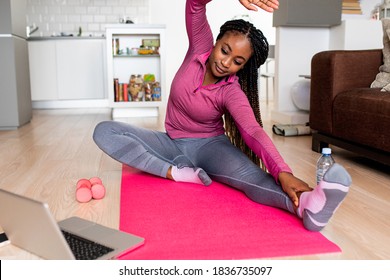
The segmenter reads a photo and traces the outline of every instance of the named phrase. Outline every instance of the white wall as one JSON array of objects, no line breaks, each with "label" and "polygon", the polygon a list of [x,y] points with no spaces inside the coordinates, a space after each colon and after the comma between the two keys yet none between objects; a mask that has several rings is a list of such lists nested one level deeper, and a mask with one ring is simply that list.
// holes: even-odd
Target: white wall
[{"label": "white wall", "polygon": [[62,32],[70,34],[77,34],[81,26],[84,35],[100,36],[105,34],[105,24],[119,23],[119,18],[128,17],[136,23],[147,23],[149,12],[149,0],[56,0],[27,0],[27,9],[26,20],[28,25],[35,25],[39,27],[39,31],[33,35],[46,36],[57,35]]},{"label": "white wall", "polygon": [[295,111],[296,108],[292,102],[290,94],[290,89],[294,83],[301,79],[298,75],[310,75],[311,67],[311,59],[314,54],[323,50],[328,49],[329,41],[329,28],[306,28],[284,27],[279,27],[277,30],[276,67],[276,91],[280,95],[275,95],[275,108],[279,111]]},{"label": "white wall", "polygon": [[159,24],[166,24],[166,41],[168,44],[166,48],[166,87],[169,91],[171,82],[184,57],[186,50],[188,46],[184,23],[184,16],[185,0],[171,0],[167,1],[155,0],[149,0],[150,6],[150,23]]},{"label": "white wall", "polygon": [[[167,49],[167,60],[166,84],[169,89],[172,80],[185,55],[188,46],[188,42],[185,27],[185,19],[184,14],[185,4],[185,0],[171,0],[167,1],[155,0],[149,0],[150,12],[150,23],[154,23],[165,24],[167,29],[166,35],[168,44]],[[237,0],[215,0],[207,6],[207,13],[209,21],[215,37],[217,36],[220,26],[226,21],[236,16],[244,15],[248,15],[255,26],[261,30],[267,38],[270,44],[275,44],[275,29],[272,25],[272,14],[262,11],[256,13],[245,9]]]},{"label": "white wall", "polygon": [[381,21],[377,20],[355,19],[342,20],[341,25],[337,26],[331,28],[330,40],[329,45],[329,49],[337,50],[338,49],[346,50],[369,49],[379,49],[383,47],[383,34],[382,25]]},{"label": "white wall", "polygon": [[249,11],[245,8],[236,0],[215,0],[207,6],[208,12],[208,18],[214,34],[217,35],[219,31],[220,26],[225,22],[235,17],[245,16],[245,20],[247,15],[250,21],[259,29],[263,32],[270,44],[275,44],[275,28],[272,27],[272,14],[261,10],[258,12]]},{"label": "white wall", "polygon": [[379,0],[361,0],[361,6],[363,13],[362,15],[342,15],[342,24],[331,28],[323,28],[303,27],[299,28],[285,27],[280,27],[276,28],[276,65],[275,69],[276,83],[274,97],[274,107],[271,113],[272,120],[277,123],[304,123],[309,121],[309,116],[307,112],[298,110],[292,101],[290,92],[293,84],[301,79],[298,75],[310,75],[311,67],[311,59],[315,53],[331,49],[353,50],[362,49],[382,48],[382,30],[380,21],[371,20],[371,12],[378,3],[383,3]]}]

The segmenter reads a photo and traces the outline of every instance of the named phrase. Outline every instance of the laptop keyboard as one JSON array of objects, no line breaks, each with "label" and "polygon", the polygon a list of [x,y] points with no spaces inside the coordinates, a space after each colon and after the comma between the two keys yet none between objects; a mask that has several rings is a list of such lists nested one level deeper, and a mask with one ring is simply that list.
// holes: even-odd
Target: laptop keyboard
[{"label": "laptop keyboard", "polygon": [[62,232],[74,255],[77,260],[92,260],[97,259],[102,256],[114,250],[113,249],[92,241],[73,234],[66,231],[62,230]]}]

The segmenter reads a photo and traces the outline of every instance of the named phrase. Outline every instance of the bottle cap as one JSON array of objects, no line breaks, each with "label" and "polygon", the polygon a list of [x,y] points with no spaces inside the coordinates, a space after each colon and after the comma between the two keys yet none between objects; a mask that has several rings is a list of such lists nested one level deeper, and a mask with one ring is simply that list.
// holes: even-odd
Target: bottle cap
[{"label": "bottle cap", "polygon": [[331,148],[322,148],[322,154],[325,154],[330,155],[331,153]]}]

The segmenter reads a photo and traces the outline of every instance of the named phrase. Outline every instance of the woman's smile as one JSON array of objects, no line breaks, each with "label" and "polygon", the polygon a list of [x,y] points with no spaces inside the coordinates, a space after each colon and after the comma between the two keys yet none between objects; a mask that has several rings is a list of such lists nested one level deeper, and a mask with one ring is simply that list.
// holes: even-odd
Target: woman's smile
[{"label": "woman's smile", "polygon": [[226,75],[227,72],[224,70],[223,69],[223,68],[219,66],[217,62],[215,62],[215,68],[216,72],[220,74],[221,75]]}]

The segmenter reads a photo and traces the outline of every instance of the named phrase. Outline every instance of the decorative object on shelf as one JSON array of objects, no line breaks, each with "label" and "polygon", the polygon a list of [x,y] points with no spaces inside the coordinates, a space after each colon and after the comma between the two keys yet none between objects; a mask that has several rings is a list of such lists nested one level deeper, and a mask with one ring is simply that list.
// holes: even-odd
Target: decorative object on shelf
[{"label": "decorative object on shelf", "polygon": [[152,87],[152,101],[161,101],[161,87],[159,82],[155,82]]},{"label": "decorative object on shelf", "polygon": [[130,54],[133,55],[137,55],[138,53],[138,48],[133,47],[132,49],[131,47]]},{"label": "decorative object on shelf", "polygon": [[144,77],[143,78],[145,83],[150,83],[155,82],[155,75],[153,74],[147,73],[149,74],[144,74]]},{"label": "decorative object on shelf", "polygon": [[159,54],[160,40],[158,39],[142,39],[142,47],[150,51],[152,52],[146,54]]},{"label": "decorative object on shelf", "polygon": [[345,14],[362,14],[362,11],[360,5],[360,1],[358,0],[343,0],[342,5],[342,13]]},{"label": "decorative object on shelf", "polygon": [[154,53],[153,49],[150,47],[146,47],[142,45],[141,45],[139,49],[138,50],[138,54],[141,55],[150,55]]},{"label": "decorative object on shelf", "polygon": [[152,101],[152,99],[151,84],[149,83],[145,83],[144,85],[145,101]]},{"label": "decorative object on shelf", "polygon": [[131,96],[131,100],[134,101],[143,101],[144,95],[144,89],[142,76],[139,74],[137,75],[131,75],[129,86],[129,92]]},{"label": "decorative object on shelf", "polygon": [[371,13],[371,19],[375,20],[379,20],[380,18],[380,6],[379,4],[375,6]]},{"label": "decorative object on shelf", "polygon": [[143,44],[138,47],[131,46],[127,46],[121,49],[121,43],[119,38],[113,38],[112,41],[112,54],[115,56],[125,56],[148,55],[159,54],[160,40],[158,39],[142,39],[142,43]]},{"label": "decorative object on shelf", "polygon": [[383,4],[379,6],[380,10],[379,13],[379,17],[380,19],[385,18],[390,18],[390,0],[384,0]]},{"label": "decorative object on shelf", "polygon": [[152,85],[155,81],[155,75],[153,74],[145,74],[143,78],[144,82],[145,102],[146,101],[152,101]]},{"label": "decorative object on shelf", "polygon": [[120,18],[119,19],[119,23],[124,24],[132,24],[135,22],[129,18],[131,17],[124,16]]},{"label": "decorative object on shelf", "polygon": [[142,45],[146,47],[158,47],[156,48],[160,47],[160,40],[158,39],[142,39]]},{"label": "decorative object on shelf", "polygon": [[120,83],[118,78],[114,78],[113,84],[114,86],[114,102],[127,102],[132,101],[136,102],[143,101],[161,101],[161,90],[160,83],[155,81],[155,75],[149,73],[143,75],[139,74],[135,75],[135,74],[130,75],[129,83]]}]

